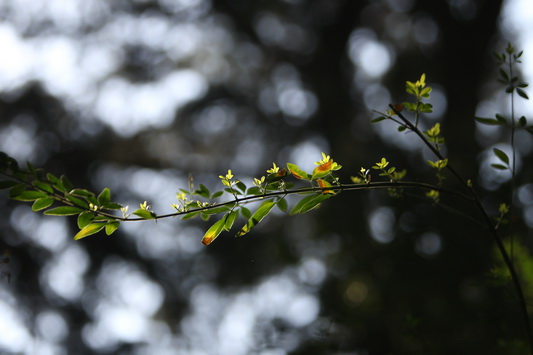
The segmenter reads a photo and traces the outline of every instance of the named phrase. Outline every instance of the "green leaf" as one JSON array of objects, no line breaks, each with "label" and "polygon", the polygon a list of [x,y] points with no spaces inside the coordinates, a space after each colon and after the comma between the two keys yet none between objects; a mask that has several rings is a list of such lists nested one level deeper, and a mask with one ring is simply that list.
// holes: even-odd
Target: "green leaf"
[{"label": "green leaf", "polygon": [[200,211],[192,211],[194,212],[190,212],[182,216],[181,219],[184,220],[191,219],[199,215],[200,213]]},{"label": "green leaf", "polygon": [[145,209],[137,209],[137,210],[133,212],[133,214],[144,219],[151,219],[155,218],[156,214],[152,212]]},{"label": "green leaf", "polygon": [[266,181],[269,183],[281,180],[282,179],[287,175],[289,174],[286,168],[283,168],[283,169],[276,171],[278,172],[268,174],[266,178]]},{"label": "green leaf", "polygon": [[224,228],[225,222],[226,222],[226,218],[224,215],[224,217],[212,225],[204,235],[202,239],[202,243],[205,245],[209,245],[210,244],[217,238]]},{"label": "green leaf", "polygon": [[218,191],[214,193],[213,193],[211,197],[211,199],[215,199],[223,195],[224,193],[224,191]]},{"label": "green leaf", "polygon": [[278,202],[270,200],[263,202],[253,215],[249,219],[245,226],[237,233],[236,237],[242,236],[246,234],[254,227],[264,219],[275,205]]},{"label": "green leaf", "polygon": [[417,91],[415,84],[413,82],[407,81],[406,84],[406,92],[413,95],[417,96]]},{"label": "green leaf", "polygon": [[55,189],[61,192],[65,192],[65,188],[61,182],[61,180],[54,175],[50,173],[48,173],[47,176],[48,181],[50,182]]},{"label": "green leaf", "polygon": [[262,193],[261,189],[255,186],[248,188],[248,189],[246,193],[248,195],[261,195]]},{"label": "green leaf", "polygon": [[88,225],[83,228],[74,236],[74,240],[78,240],[86,237],[93,234],[97,233],[103,229],[108,224],[101,222],[96,222],[98,223],[93,223]]},{"label": "green leaf", "polygon": [[60,206],[62,207],[58,207],[50,209],[44,212],[45,215],[60,216],[64,216],[75,215],[80,214],[80,213],[85,211],[86,210],[77,207],[67,206]]},{"label": "green leaf", "polygon": [[509,76],[505,70],[501,69],[499,70],[501,78],[506,82],[509,82],[510,80]]},{"label": "green leaf", "polygon": [[49,184],[38,181],[37,181],[32,184],[41,190],[42,190],[51,194],[54,193],[52,186]]},{"label": "green leaf", "polygon": [[9,193],[9,197],[12,198],[21,194],[25,190],[26,186],[23,184],[17,184],[10,188]]},{"label": "green leaf", "polygon": [[92,196],[94,197],[94,193],[85,189],[74,189],[69,193],[72,195],[83,197],[87,197]]},{"label": "green leaf", "polygon": [[193,193],[200,196],[201,196],[205,198],[209,198],[210,194],[210,192],[208,188],[205,185],[201,184],[200,184],[198,189]]},{"label": "green leaf", "polygon": [[247,188],[245,184],[242,182],[240,181],[236,183],[236,187],[244,193],[245,193]]},{"label": "green leaf", "polygon": [[234,210],[232,211],[226,215],[225,220],[224,228],[226,231],[230,231],[238,215],[238,210]]},{"label": "green leaf", "polygon": [[432,104],[426,103],[420,103],[420,107],[419,108],[420,112],[431,113],[433,112],[433,108]]},{"label": "green leaf", "polygon": [[34,177],[37,178],[37,172],[36,170],[30,162],[28,162],[30,161],[26,162],[27,169],[30,174]]},{"label": "green leaf", "polygon": [[504,116],[500,114],[496,114],[495,116],[498,121],[502,123],[506,123],[507,121],[507,120]]},{"label": "green leaf", "polygon": [[89,208],[89,204],[86,202],[73,196],[69,194],[66,194],[65,197],[66,198],[71,202],[80,207],[85,209]]},{"label": "green leaf", "polygon": [[45,192],[35,191],[23,191],[18,194],[15,196],[10,197],[15,200],[22,201],[34,201],[41,198],[45,197],[49,197],[48,196]]},{"label": "green leaf", "polygon": [[241,206],[240,209],[240,211],[243,217],[247,219],[249,219],[251,216],[251,211],[247,208],[243,206]]},{"label": "green leaf", "polygon": [[[279,191],[280,189],[280,184],[277,182],[273,182],[271,183],[270,183],[265,186],[265,190],[268,191]],[[290,184],[286,184],[284,188],[286,190]],[[264,193],[260,191],[259,192],[257,195],[261,195]]]},{"label": "green leaf", "polygon": [[65,175],[62,175],[60,178],[60,180],[64,188],[65,192],[70,192],[72,189],[73,191],[73,186],[69,180]]},{"label": "green leaf", "polygon": [[384,116],[380,116],[380,117],[375,118],[371,120],[371,123],[376,123],[387,119],[388,118]]},{"label": "green leaf", "polygon": [[241,195],[243,194],[239,191],[235,189],[231,188],[226,188],[223,190],[233,195]]},{"label": "green leaf", "polygon": [[277,206],[281,211],[286,213],[287,212],[288,206],[287,202],[285,198],[282,198],[277,201]]},{"label": "green leaf", "polygon": [[407,102],[403,102],[402,104],[405,109],[412,112],[416,111],[417,107],[418,106],[414,103]]},{"label": "green leaf", "polygon": [[424,98],[429,98],[430,96],[429,94],[431,93],[432,89],[431,87],[426,87],[421,91],[420,96]]},{"label": "green leaf", "polygon": [[211,215],[229,211],[230,210],[231,210],[232,205],[230,206],[223,206],[207,209],[202,211],[202,214]]},{"label": "green leaf", "polygon": [[119,222],[108,222],[105,227],[105,231],[108,236],[115,232],[118,228],[120,224]]},{"label": "green leaf", "polygon": [[109,203],[106,203],[101,206],[103,209],[112,210],[120,210],[123,206],[120,204],[112,202],[107,202]]},{"label": "green leaf", "polygon": [[103,206],[105,204],[109,203],[111,199],[111,194],[110,189],[106,187],[102,191],[98,196],[97,198],[98,204],[99,206]]},{"label": "green leaf", "polygon": [[14,181],[8,180],[2,180],[4,181],[0,181],[0,190],[7,189],[11,188],[17,185],[18,183]]},{"label": "green leaf", "polygon": [[518,121],[518,124],[520,128],[522,128],[526,126],[527,125],[527,121],[525,116],[521,116]]},{"label": "green leaf", "polygon": [[488,125],[500,125],[505,122],[502,122],[496,119],[488,118],[475,117],[475,120],[480,123]]},{"label": "green leaf", "polygon": [[327,194],[323,194],[316,196],[303,205],[299,213],[303,214],[313,209],[317,208],[320,204],[322,202],[332,196],[333,195]]},{"label": "green leaf", "polygon": [[296,204],[292,209],[289,214],[292,215],[299,213],[304,205],[308,202],[315,198],[317,196],[322,195],[321,193],[319,194],[312,194],[307,196],[303,198],[298,202]]},{"label": "green leaf", "polygon": [[528,100],[529,98],[525,91],[519,88],[516,89],[518,95],[523,98]]},{"label": "green leaf", "polygon": [[509,165],[509,158],[506,153],[505,153],[499,149],[495,148],[493,148],[493,151],[498,158],[503,162],[508,165]]},{"label": "green leaf", "polygon": [[95,216],[93,212],[87,211],[83,211],[85,212],[80,213],[78,217],[77,222],[78,228],[82,229],[93,221]]},{"label": "green leaf", "polygon": [[54,199],[50,197],[44,197],[36,200],[35,201],[32,206],[32,211],[38,211],[47,208],[52,205],[52,204],[54,201]]},{"label": "green leaf", "polygon": [[509,167],[499,164],[491,164],[492,167],[499,170],[507,170],[508,168]]}]

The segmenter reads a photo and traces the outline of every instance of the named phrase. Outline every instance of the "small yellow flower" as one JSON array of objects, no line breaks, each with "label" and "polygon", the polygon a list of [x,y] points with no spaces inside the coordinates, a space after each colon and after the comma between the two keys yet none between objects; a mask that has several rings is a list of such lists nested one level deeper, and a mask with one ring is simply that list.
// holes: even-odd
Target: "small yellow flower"
[{"label": "small yellow flower", "polygon": [[221,175],[219,175],[219,178],[224,180],[224,179],[229,181],[230,180],[233,178],[233,175],[231,170],[229,168],[228,172],[225,177]]},{"label": "small yellow flower", "polygon": [[375,166],[371,167],[374,169],[383,169],[390,163],[385,159],[387,158],[382,158],[380,162],[377,162]]},{"label": "small yellow flower", "polygon": [[507,214],[507,212],[508,214],[510,209],[509,205],[508,205],[504,203],[500,204],[499,208],[499,212],[503,215]]},{"label": "small yellow flower", "polygon": [[271,174],[279,172],[279,167],[276,167],[278,166],[274,163],[273,162],[273,167],[271,169],[267,170],[267,173]]},{"label": "small yellow flower", "polygon": [[254,180],[253,184],[258,187],[261,187],[262,185],[265,181],[265,176],[262,176],[261,179],[254,178]]},{"label": "small yellow flower", "polygon": [[424,74],[422,74],[419,80],[415,83],[416,87],[424,88],[425,86],[425,81],[426,75]]},{"label": "small yellow flower", "polygon": [[323,152],[321,153],[322,157],[322,160],[315,162],[315,165],[320,165],[328,163],[331,159],[331,157]]},{"label": "small yellow flower", "polygon": [[226,178],[227,180],[231,180],[233,177],[232,171],[230,170],[229,169],[227,175],[226,173]]}]

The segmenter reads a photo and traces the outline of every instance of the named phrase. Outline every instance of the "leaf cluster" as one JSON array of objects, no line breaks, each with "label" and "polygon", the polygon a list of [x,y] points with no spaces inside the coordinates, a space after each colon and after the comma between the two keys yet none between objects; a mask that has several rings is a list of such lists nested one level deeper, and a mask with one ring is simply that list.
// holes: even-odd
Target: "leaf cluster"
[{"label": "leaf cluster", "polygon": [[[511,43],[509,43],[504,52],[500,53],[495,52],[494,55],[499,66],[498,73],[499,77],[498,81],[504,85],[506,93],[513,95],[515,93],[520,97],[526,100],[530,100],[525,90],[530,85],[523,81],[513,72],[516,65],[522,63],[520,59],[523,55],[523,51],[517,52]],[[495,118],[475,117],[475,119],[478,123],[488,125],[501,125],[520,129],[524,129],[533,135],[533,126],[529,125],[526,117],[522,116],[515,122],[514,117],[507,117],[499,113],[496,113]]]},{"label": "leaf cluster", "polygon": [[[98,194],[83,189],[75,188],[65,175],[58,177],[51,173],[46,173],[41,169],[34,168],[29,162],[25,170],[21,170],[15,161],[4,153],[0,153],[0,173],[11,178],[6,180],[0,180],[0,189],[8,189],[8,194],[11,199],[28,202],[33,202],[32,211],[44,211],[44,215],[59,216],[68,216],[77,215],[79,231],[73,239],[77,240],[98,232],[104,229],[109,236],[118,228],[119,222],[111,213],[116,210],[121,210],[124,206],[111,200],[111,192],[109,188],[105,188]],[[61,205],[54,207],[54,203]]]}]

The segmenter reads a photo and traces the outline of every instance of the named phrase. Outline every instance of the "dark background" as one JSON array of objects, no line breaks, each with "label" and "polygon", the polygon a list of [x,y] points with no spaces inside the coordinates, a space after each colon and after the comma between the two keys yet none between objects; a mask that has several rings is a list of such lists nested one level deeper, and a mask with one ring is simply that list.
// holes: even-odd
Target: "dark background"
[{"label": "dark background", "polygon": [[[489,211],[495,214],[499,203],[508,199],[508,178],[483,169],[486,151],[507,139],[494,131],[480,131],[472,117],[497,113],[486,109],[488,100],[503,99],[488,108],[508,112],[507,96],[498,96],[493,51],[503,51],[513,34],[501,24],[502,1],[119,1],[93,7],[74,6],[74,13],[82,14],[66,24],[54,21],[50,11],[34,12],[28,23],[17,17],[15,6],[4,6],[1,17],[18,31],[21,40],[35,46],[57,36],[85,45],[112,46],[121,59],[116,67],[94,81],[93,91],[74,90],[84,84],[72,77],[72,93],[53,88],[53,79],[30,75],[3,89],[0,96],[0,127],[5,151],[23,162],[28,160],[58,175],[65,173],[76,186],[98,191],[109,185],[115,200],[130,206],[130,212],[146,199],[158,214],[171,212],[175,192],[186,187],[189,174],[214,190],[221,187],[218,176],[232,169],[237,178],[249,183],[275,162],[282,167],[287,161],[311,170],[321,151],[331,155],[344,168],[338,173],[345,182],[362,167],[369,168],[383,156],[400,169],[406,168],[408,181],[436,181],[425,161],[432,158],[412,134],[396,133],[394,125],[371,125],[372,109],[385,110],[388,103],[406,101],[405,80],[415,81],[426,72],[428,84],[434,87],[436,117],[420,122],[425,129],[440,121],[447,142],[444,151],[453,166],[476,184]],[[76,231],[75,219],[43,217],[30,211],[30,206],[0,198],[1,246],[12,278],[2,282],[3,307],[11,336],[0,341],[6,353],[64,354],[520,354],[525,337],[514,292],[509,285],[496,285],[491,270],[496,263],[493,241],[485,229],[471,219],[439,206],[432,206],[419,192],[391,200],[385,191],[344,193],[304,216],[287,217],[277,213],[243,239],[224,233],[208,248],[199,243],[209,224],[175,219],[124,225],[114,236],[96,235],[78,242],[70,240]],[[125,114],[98,110],[98,94],[112,80],[120,79],[136,88],[159,82],[175,70],[192,69],[203,77],[206,91],[173,110],[167,123],[148,124],[143,129],[118,119]],[[526,178],[516,182],[523,196],[516,204],[514,230],[524,245],[532,232],[527,228],[527,207],[533,202]],[[136,40],[136,26],[148,18],[152,25],[178,26],[178,34],[196,44],[187,52],[190,42],[171,40],[175,33]],[[530,144],[521,140],[521,176],[530,176]],[[444,196],[443,203],[477,219],[476,212],[464,203]],[[104,28],[113,24],[125,40],[105,36]],[[370,63],[390,60],[381,72],[362,58],[370,55]],[[88,67],[98,72],[100,63],[88,60]],[[129,27],[117,20],[127,19],[136,25]],[[451,178],[446,182],[452,188],[459,185]],[[84,53],[74,53],[79,63]]]}]

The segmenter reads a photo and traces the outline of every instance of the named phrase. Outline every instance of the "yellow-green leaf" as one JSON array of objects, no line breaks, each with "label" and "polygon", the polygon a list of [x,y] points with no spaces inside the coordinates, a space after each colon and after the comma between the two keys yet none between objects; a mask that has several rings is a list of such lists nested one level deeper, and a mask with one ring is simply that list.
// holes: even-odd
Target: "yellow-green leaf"
[{"label": "yellow-green leaf", "polygon": [[105,231],[108,236],[110,235],[117,230],[120,224],[119,222],[109,222],[111,223],[107,223],[105,227]]},{"label": "yellow-green leaf", "polygon": [[208,245],[212,243],[218,236],[222,231],[224,229],[225,221],[226,223],[226,218],[224,217],[212,225],[204,235],[202,239],[202,243],[205,245]]},{"label": "yellow-green leaf", "polygon": [[234,210],[225,215],[225,221],[224,228],[226,231],[230,231],[238,215],[238,210]]},{"label": "yellow-green leaf", "polygon": [[290,213],[290,215],[295,215],[293,214],[301,213],[301,210],[304,205],[313,199],[317,196],[320,196],[320,194],[312,194],[301,199],[292,209]]},{"label": "yellow-green leaf", "polygon": [[84,211],[85,210],[77,207],[66,206],[62,206],[60,207],[53,208],[44,212],[45,215],[59,216],[63,216],[76,215]]},{"label": "yellow-green leaf", "polygon": [[145,209],[137,209],[137,210],[133,212],[133,214],[144,219],[151,219],[155,218],[155,214],[152,212]]},{"label": "yellow-green leaf", "polygon": [[331,170],[332,166],[333,160],[330,159],[329,161],[318,166],[313,170],[312,177],[313,180],[323,177],[329,174]]},{"label": "yellow-green leaf", "polygon": [[54,199],[50,197],[44,197],[36,200],[35,201],[32,206],[32,211],[38,211],[47,208],[53,204]]},{"label": "yellow-green leaf", "polygon": [[242,236],[246,234],[254,227],[264,219],[275,205],[278,202],[270,200],[271,201],[265,201],[256,211],[249,219],[245,226],[238,232],[236,236],[238,237]]},{"label": "yellow-green leaf", "polygon": [[288,205],[286,199],[284,198],[282,198],[277,201],[277,207],[283,212],[287,212]]},{"label": "yellow-green leaf", "polygon": [[194,212],[190,212],[182,216],[181,220],[191,219],[195,217],[201,213],[198,211],[192,211]]},{"label": "yellow-green leaf", "polygon": [[291,174],[296,178],[302,180],[308,180],[308,174],[303,171],[296,165],[295,164],[287,163],[287,167]]},{"label": "yellow-green leaf", "polygon": [[97,233],[103,229],[108,224],[104,223],[93,223],[86,226],[82,229],[74,236],[74,240],[78,240],[93,234]]},{"label": "yellow-green leaf", "polygon": [[82,229],[83,228],[92,222],[95,216],[93,212],[85,211],[81,213],[80,213],[77,220],[78,228]]},{"label": "yellow-green leaf", "polygon": [[15,196],[9,196],[13,199],[21,201],[34,201],[41,198],[49,196],[44,192],[36,191],[23,191],[21,192]]},{"label": "yellow-green leaf", "polygon": [[104,188],[100,194],[98,195],[97,200],[99,205],[103,205],[110,202],[111,198],[111,193],[109,188]]},{"label": "yellow-green leaf", "polygon": [[44,191],[49,193],[53,193],[54,192],[52,186],[46,183],[45,183],[38,181],[36,182],[34,182],[34,186],[35,186],[40,189]]},{"label": "yellow-green leaf", "polygon": [[318,207],[319,207],[320,203],[332,196],[331,194],[321,194],[312,199],[302,206],[300,213],[303,214],[309,211]]},{"label": "yellow-green leaf", "polygon": [[[80,199],[71,195],[72,194],[66,194],[65,197],[71,202],[80,207],[87,209],[89,206],[89,204],[87,202]],[[96,199],[95,201],[92,203],[96,203]]]}]

